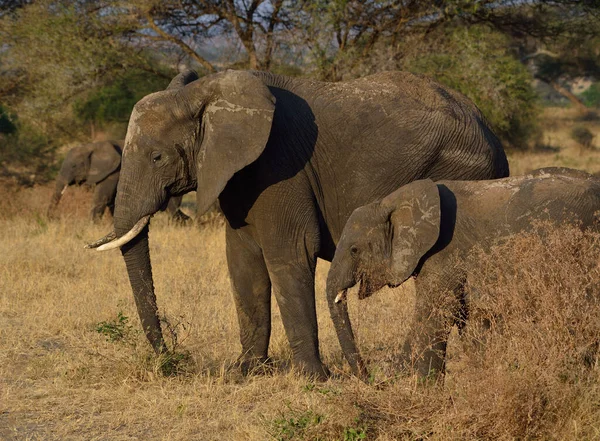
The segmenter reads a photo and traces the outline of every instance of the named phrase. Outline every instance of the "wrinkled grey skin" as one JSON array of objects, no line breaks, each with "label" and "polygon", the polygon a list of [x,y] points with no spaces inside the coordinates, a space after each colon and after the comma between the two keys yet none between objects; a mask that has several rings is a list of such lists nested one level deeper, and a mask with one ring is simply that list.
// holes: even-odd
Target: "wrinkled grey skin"
[{"label": "wrinkled grey skin", "polygon": [[[84,185],[95,186],[90,214],[90,218],[95,222],[101,219],[107,206],[114,215],[114,206],[120,171],[122,147],[125,141],[104,141],[86,144],[72,148],[67,154],[56,179],[55,190],[48,208],[48,216],[53,217],[63,194],[67,187],[73,185]],[[181,197],[175,197],[168,202],[167,210],[174,220],[184,222],[189,218],[178,209],[181,203]]]},{"label": "wrinkled grey skin", "polygon": [[[498,240],[511,234],[530,229],[533,220],[547,220],[558,223],[578,221],[584,227],[598,228],[598,212],[600,208],[600,179],[581,171],[562,168],[544,168],[524,176],[488,181],[444,181],[420,180],[401,187],[381,200],[356,209],[350,217],[342,233],[327,279],[327,298],[342,349],[355,374],[365,379],[366,370],[357,349],[344,300],[335,304],[335,299],[345,298],[345,291],[360,282],[359,298],[368,297],[384,286],[397,286],[416,274],[416,307],[415,320],[404,347],[404,361],[422,376],[443,374],[447,337],[454,323],[461,329],[468,314],[468,303],[463,290],[465,275],[448,264],[452,256],[465,257],[475,244],[485,249]],[[449,301],[444,295],[449,292],[455,295]],[[444,314],[433,313],[442,306]]]},{"label": "wrinkled grey skin", "polygon": [[[317,257],[331,261],[344,224],[354,208],[383,196],[399,186],[422,177],[484,179],[508,176],[508,166],[503,149],[472,102],[432,81],[406,73],[384,73],[348,82],[326,83],[256,72],[228,71],[200,78],[190,71],[175,78],[167,90],[147,96],[136,104],[129,123],[115,208],[115,233],[120,238],[141,219],[155,212],[169,196],[196,190],[199,215],[217,199],[227,220],[226,251],[239,323],[242,354],[239,360],[243,372],[266,360],[271,330],[271,289],[275,295],[297,369],[322,379],[329,373],[320,360],[315,304],[314,280]],[[158,318],[148,246],[148,226],[132,241],[121,247],[143,328],[156,353],[166,350]]]}]

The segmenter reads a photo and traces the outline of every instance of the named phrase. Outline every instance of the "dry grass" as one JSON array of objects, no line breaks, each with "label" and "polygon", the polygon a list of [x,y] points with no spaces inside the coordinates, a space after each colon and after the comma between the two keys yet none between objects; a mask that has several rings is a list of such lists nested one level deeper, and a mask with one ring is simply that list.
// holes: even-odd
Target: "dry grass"
[{"label": "dry grass", "polygon": [[[600,119],[588,121],[577,121],[580,117],[574,109],[554,108],[545,108],[543,114],[541,125],[542,133],[535,143],[536,147],[532,150],[524,152],[512,152],[508,155],[512,175],[519,175],[538,168],[550,166],[561,166],[585,170],[591,173],[600,173]],[[574,126],[587,127],[595,137],[589,149],[583,148],[571,138],[571,131]]]},{"label": "dry grass", "polygon": [[[324,294],[327,263],[319,262],[317,281],[318,318],[323,359],[339,375],[324,383],[313,383],[289,370],[290,354],[277,309],[273,305],[274,327],[270,351],[278,363],[274,374],[243,377],[230,368],[239,351],[237,322],[225,263],[223,226],[216,224],[194,227],[173,227],[161,213],[152,222],[151,245],[159,307],[177,336],[177,348],[182,357],[175,376],[163,376],[140,331],[124,265],[118,252],[98,253],[81,248],[86,241],[102,236],[110,227],[110,218],[98,226],[87,223],[89,194],[82,190],[68,191],[59,208],[64,216],[51,223],[43,217],[51,190],[50,186],[18,191],[12,202],[0,201],[0,412],[0,440],[42,440],[219,440],[498,439],[600,439],[600,369],[594,347],[600,334],[600,307],[595,284],[600,280],[596,235],[550,233],[545,243],[531,237],[519,237],[485,257],[476,257],[483,265],[469,275],[475,310],[473,324],[461,341],[454,335],[450,343],[451,359],[445,385],[426,386],[396,373],[394,363],[410,320],[413,297],[412,285],[389,289],[359,303],[353,294],[349,303],[361,348],[373,374],[375,384],[365,385],[346,375],[349,371],[341,355],[328,315]],[[484,352],[463,342],[479,337],[478,317],[494,320]],[[513,170],[521,166],[512,159]]]}]

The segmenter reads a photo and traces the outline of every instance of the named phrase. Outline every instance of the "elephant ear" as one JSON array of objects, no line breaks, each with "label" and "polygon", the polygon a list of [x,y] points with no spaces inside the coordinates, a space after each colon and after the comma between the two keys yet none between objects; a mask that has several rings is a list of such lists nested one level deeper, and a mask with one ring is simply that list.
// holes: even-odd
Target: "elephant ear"
[{"label": "elephant ear", "polygon": [[275,99],[267,87],[259,78],[248,72],[229,71],[213,76],[205,83],[197,82],[186,87],[196,89],[197,99],[203,107],[202,114],[202,139],[197,158],[197,215],[204,213],[217,198],[229,180],[235,173],[256,160],[264,150],[269,139],[275,106]]},{"label": "elephant ear", "polygon": [[435,244],[439,238],[441,213],[439,192],[436,184],[429,179],[414,182],[404,186],[389,195],[381,201],[381,206],[388,211],[391,230],[391,249],[390,284],[399,285],[410,277],[414,272],[420,260]]},{"label": "elephant ear", "polygon": [[95,143],[92,147],[90,157],[90,165],[87,177],[87,182],[91,184],[96,184],[100,182],[119,168],[121,161],[121,150],[118,146],[118,144],[106,141],[104,142]]}]

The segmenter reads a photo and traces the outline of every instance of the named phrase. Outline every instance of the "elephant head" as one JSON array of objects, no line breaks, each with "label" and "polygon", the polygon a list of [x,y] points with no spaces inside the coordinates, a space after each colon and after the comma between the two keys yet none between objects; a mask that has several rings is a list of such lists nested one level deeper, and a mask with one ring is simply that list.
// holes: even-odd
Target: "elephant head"
[{"label": "elephant head", "polygon": [[170,196],[177,196],[197,189],[197,214],[202,215],[217,198],[230,178],[238,171],[256,160],[265,148],[269,138],[274,110],[274,97],[260,79],[247,72],[227,71],[199,79],[195,72],[188,71],[174,78],[167,89],[147,96],[136,104],[130,118],[124,149],[120,179],[117,190],[114,220],[115,231],[92,245],[100,250],[121,247],[142,325],[148,339],[157,353],[164,351],[165,347],[157,311],[148,245],[148,224],[150,217],[166,204]]},{"label": "elephant head", "polygon": [[431,180],[427,179],[414,182],[400,188],[380,201],[356,209],[351,215],[344,228],[331,265],[327,280],[327,297],[332,318],[342,349],[355,374],[364,378],[365,370],[356,345],[345,301],[346,291],[360,281],[359,298],[363,299],[385,286],[398,286],[409,278],[415,271],[421,259],[436,243],[440,234],[440,199],[437,186]]},{"label": "elephant head", "polygon": [[121,155],[119,143],[114,143],[107,141],[86,144],[75,147],[68,152],[63,162],[56,180],[55,190],[48,210],[49,214],[55,209],[67,187],[71,185],[80,185],[85,183],[91,185],[97,184],[113,173],[119,168],[121,161]]}]

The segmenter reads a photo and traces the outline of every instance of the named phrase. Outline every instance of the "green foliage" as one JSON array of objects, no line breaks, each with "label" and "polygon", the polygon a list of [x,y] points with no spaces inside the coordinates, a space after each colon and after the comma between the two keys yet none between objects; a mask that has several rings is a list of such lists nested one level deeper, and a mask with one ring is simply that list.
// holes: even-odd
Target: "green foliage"
[{"label": "green foliage", "polygon": [[593,107],[600,108],[600,82],[594,82],[588,89],[583,92],[580,96],[585,105],[589,107]]},{"label": "green foliage", "polygon": [[344,436],[343,440],[346,441],[356,441],[363,440],[367,439],[367,435],[366,431],[361,428],[345,428],[344,432]]},{"label": "green foliage", "polygon": [[0,105],[0,135],[5,134],[11,134],[16,132],[16,127],[12,120],[13,117],[9,114],[9,112]]},{"label": "green foliage", "polygon": [[593,147],[593,143],[594,137],[593,133],[586,127],[582,126],[576,126],[572,128],[570,134],[571,138],[578,143],[581,147],[589,149]]},{"label": "green foliage", "polygon": [[305,439],[304,435],[306,434],[307,430],[320,424],[324,421],[324,417],[309,410],[308,411],[302,412],[293,411],[291,416],[287,415],[277,418],[274,422],[275,433],[273,437],[279,441],[288,441],[296,439]]},{"label": "green foliage", "polygon": [[[83,99],[94,91],[119,81],[120,76],[126,72],[144,70],[167,76],[155,68],[157,61],[145,51],[131,44],[126,35],[131,26],[117,8],[111,8],[101,2],[71,2],[64,0],[40,0],[21,8],[14,16],[4,18],[0,23],[0,33],[4,46],[1,54],[2,68],[6,71],[19,72],[19,92],[11,94],[9,103],[23,121],[40,128],[47,135],[61,142],[70,141],[81,136],[88,129],[73,114],[73,102]],[[109,91],[103,99],[110,100]]]},{"label": "green foliage", "polygon": [[532,86],[532,76],[510,51],[508,38],[482,25],[469,28],[460,27],[446,32],[443,40],[438,41],[436,46],[426,53],[417,53],[405,59],[404,67],[408,70],[429,75],[444,84],[466,95],[479,107],[499,136],[513,145],[520,146],[525,143],[531,135],[535,133],[538,111],[537,98]]},{"label": "green foliage", "polygon": [[0,164],[3,174],[16,178],[20,183],[30,185],[34,182],[42,182],[51,179],[56,169],[54,162],[54,157],[57,146],[50,138],[37,128],[21,121],[13,114],[8,116],[11,113],[0,107],[0,155]]},{"label": "green foliage", "polygon": [[108,341],[115,342],[125,342],[131,333],[133,328],[129,323],[129,319],[122,311],[118,311],[116,319],[101,322],[96,326],[95,331],[105,336]]},{"label": "green foliage", "polygon": [[119,123],[127,123],[132,109],[136,102],[148,94],[165,89],[169,82],[166,77],[176,73],[171,72],[163,77],[147,72],[135,70],[125,73],[109,84],[93,90],[86,97],[75,101],[74,106],[74,113],[81,122],[93,122],[101,125],[112,122]]}]

